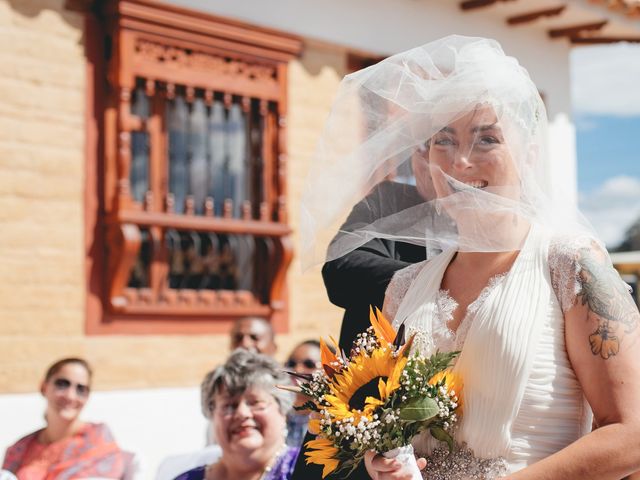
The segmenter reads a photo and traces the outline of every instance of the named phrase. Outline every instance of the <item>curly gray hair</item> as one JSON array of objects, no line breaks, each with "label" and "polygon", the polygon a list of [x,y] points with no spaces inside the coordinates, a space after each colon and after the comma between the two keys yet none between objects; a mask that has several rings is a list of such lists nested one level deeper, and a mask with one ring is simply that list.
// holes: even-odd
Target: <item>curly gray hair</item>
[{"label": "curly gray hair", "polygon": [[201,403],[202,413],[206,418],[210,418],[214,405],[214,395],[224,390],[231,396],[241,394],[251,387],[259,387],[270,393],[278,403],[280,412],[284,415],[293,407],[294,396],[291,392],[279,389],[275,386],[290,384],[290,379],[279,364],[270,357],[238,348],[230,355],[224,364],[209,372],[205,377],[201,385]]}]

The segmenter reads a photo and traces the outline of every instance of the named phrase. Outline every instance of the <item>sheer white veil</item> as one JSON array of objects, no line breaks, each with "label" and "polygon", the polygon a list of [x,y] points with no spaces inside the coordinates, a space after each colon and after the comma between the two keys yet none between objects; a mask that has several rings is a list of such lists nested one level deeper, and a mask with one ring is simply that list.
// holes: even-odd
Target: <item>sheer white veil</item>
[{"label": "sheer white veil", "polygon": [[[536,87],[526,71],[515,58],[507,56],[495,40],[453,35],[390,57],[373,66],[346,76],[342,82],[319,142],[303,197],[301,217],[302,259],[306,266],[338,258],[374,238],[385,238],[423,245],[429,250],[439,251],[449,246],[466,251],[506,251],[520,248],[530,225],[540,225],[560,234],[586,234],[595,239],[592,228],[576,209],[574,202],[562,200],[552,194],[547,139],[547,119],[544,105]],[[380,188],[390,182],[394,183],[394,188]]]}]

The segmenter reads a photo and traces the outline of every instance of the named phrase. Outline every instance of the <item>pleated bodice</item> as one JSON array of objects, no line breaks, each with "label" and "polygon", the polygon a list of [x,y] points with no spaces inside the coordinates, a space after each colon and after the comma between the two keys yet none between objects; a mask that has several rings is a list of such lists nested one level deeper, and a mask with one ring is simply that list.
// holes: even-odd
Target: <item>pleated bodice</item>
[{"label": "pleated bodice", "polygon": [[[508,472],[514,472],[550,455],[571,443],[590,430],[591,414],[566,352],[563,312],[550,279],[548,238],[538,232],[532,232],[509,273],[493,279],[470,307],[456,334],[447,330],[454,301],[440,287],[442,276],[454,253],[445,251],[439,256],[398,272],[388,287],[384,311],[397,325],[404,320],[408,332],[418,332],[416,346],[425,354],[456,349],[462,351],[455,368],[463,376],[465,407],[455,435],[457,442],[466,444],[478,459],[501,459]],[[417,442],[416,449],[431,453],[438,443],[426,436]],[[444,476],[440,478],[494,478],[489,468],[485,476]],[[456,470],[450,465],[443,465],[443,471]]]}]

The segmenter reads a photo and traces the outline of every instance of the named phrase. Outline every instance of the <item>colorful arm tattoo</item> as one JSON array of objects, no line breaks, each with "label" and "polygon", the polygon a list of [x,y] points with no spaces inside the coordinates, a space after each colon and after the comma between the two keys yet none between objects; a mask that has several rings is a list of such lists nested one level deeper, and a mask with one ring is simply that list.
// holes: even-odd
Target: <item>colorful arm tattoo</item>
[{"label": "colorful arm tattoo", "polygon": [[598,325],[596,329],[589,337],[589,341],[592,353],[606,359],[619,354],[620,346],[626,336],[636,330],[640,321],[640,313],[630,294],[627,284],[623,282],[616,270],[606,261],[606,257],[600,257],[591,249],[584,248],[580,250],[580,254],[578,260],[580,268],[579,278],[581,289],[577,296],[581,298],[582,305],[587,305],[589,310],[589,318],[594,318]]}]

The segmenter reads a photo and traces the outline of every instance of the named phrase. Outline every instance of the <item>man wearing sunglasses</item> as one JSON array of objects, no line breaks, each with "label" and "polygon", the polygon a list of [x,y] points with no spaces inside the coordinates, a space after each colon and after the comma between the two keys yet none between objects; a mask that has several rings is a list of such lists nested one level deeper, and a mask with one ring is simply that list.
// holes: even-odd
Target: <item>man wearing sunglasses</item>
[{"label": "man wearing sunglasses", "polygon": [[[285,364],[286,370],[294,372],[298,374],[311,374],[321,368],[320,343],[316,340],[308,340],[299,344],[294,348]],[[287,415],[287,445],[292,446],[300,446],[307,431],[309,416],[309,411],[299,411],[292,409]],[[299,406],[303,405],[309,399],[305,396],[299,393],[296,397],[294,405]]]}]

